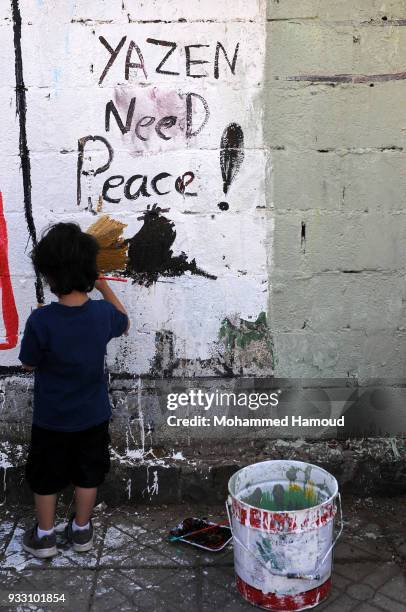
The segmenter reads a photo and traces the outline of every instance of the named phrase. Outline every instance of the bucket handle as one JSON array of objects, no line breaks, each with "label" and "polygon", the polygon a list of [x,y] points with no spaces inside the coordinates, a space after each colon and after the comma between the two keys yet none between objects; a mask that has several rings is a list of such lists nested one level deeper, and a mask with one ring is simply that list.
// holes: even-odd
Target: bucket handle
[{"label": "bucket handle", "polygon": [[234,540],[247,552],[264,567],[269,574],[275,576],[284,577],[290,579],[320,580],[320,575],[318,571],[336,544],[343,531],[343,520],[341,498],[339,491],[336,497],[338,500],[338,506],[340,517],[340,528],[327,552],[325,554],[322,560],[318,562],[312,574],[307,574],[292,572],[283,572],[271,571],[264,561],[242,543],[233,531],[232,522],[230,511],[230,495],[225,503],[230,529]]}]

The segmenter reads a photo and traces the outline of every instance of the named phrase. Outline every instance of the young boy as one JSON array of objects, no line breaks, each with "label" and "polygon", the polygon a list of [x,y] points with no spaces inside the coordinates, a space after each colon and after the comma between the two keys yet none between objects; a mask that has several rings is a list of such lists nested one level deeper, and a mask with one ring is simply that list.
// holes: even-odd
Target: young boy
[{"label": "young boy", "polygon": [[[129,322],[126,310],[105,281],[99,280],[96,259],[99,248],[95,239],[82,231],[75,223],[58,223],[49,228],[32,253],[33,266],[43,277],[59,300],[33,311],[28,318],[23,336],[19,358],[25,368],[35,372],[32,434],[26,469],[26,478],[34,494],[37,520],[37,524],[23,535],[23,548],[37,557],[44,558],[57,554],[54,521],[57,493],[71,483],[75,486],[76,515],[71,516],[65,534],[76,552],[88,551],[93,545],[93,529],[91,515],[97,491],[110,467],[108,426],[111,413],[104,364],[107,343],[113,338],[128,332]],[[92,300],[87,294],[96,286],[104,299]]]}]

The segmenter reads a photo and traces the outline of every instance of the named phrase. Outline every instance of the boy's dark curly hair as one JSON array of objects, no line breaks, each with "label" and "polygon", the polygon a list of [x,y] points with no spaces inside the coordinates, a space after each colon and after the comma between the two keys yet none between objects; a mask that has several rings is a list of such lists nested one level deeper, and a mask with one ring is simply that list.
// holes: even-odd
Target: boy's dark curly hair
[{"label": "boy's dark curly hair", "polygon": [[57,223],[47,228],[43,234],[41,239],[30,254],[35,270],[43,276],[49,285],[52,292],[57,295],[66,295],[75,290],[82,292],[88,292],[92,290],[98,277],[97,260],[99,245],[94,237],[82,231],[77,223]]}]

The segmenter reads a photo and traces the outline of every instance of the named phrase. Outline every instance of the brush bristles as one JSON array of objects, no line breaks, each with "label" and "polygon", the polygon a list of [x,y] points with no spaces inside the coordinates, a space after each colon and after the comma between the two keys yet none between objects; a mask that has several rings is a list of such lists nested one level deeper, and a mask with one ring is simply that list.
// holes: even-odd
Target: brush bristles
[{"label": "brush bristles", "polygon": [[127,225],[111,218],[107,215],[104,215],[88,228],[87,233],[93,236],[99,244],[100,248],[97,260],[98,267],[101,272],[108,272],[124,270],[127,264],[127,245],[124,241],[121,235],[123,230]]}]

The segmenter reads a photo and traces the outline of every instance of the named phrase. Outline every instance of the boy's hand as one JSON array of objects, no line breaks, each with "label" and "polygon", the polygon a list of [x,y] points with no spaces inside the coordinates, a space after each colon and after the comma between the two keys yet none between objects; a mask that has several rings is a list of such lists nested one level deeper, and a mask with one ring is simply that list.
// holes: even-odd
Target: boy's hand
[{"label": "boy's hand", "polygon": [[95,284],[95,288],[102,293],[103,293],[104,290],[109,287],[109,286],[106,280],[100,278],[96,280]]},{"label": "boy's hand", "polygon": [[105,300],[111,303],[120,311],[127,316],[128,320],[128,325],[125,333],[126,335],[130,326],[130,323],[126,309],[117,297],[114,292],[108,284],[106,280],[98,278],[95,283],[95,288],[100,291],[102,295]]}]

